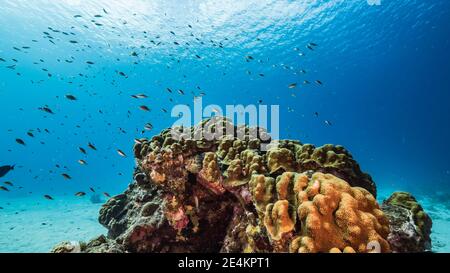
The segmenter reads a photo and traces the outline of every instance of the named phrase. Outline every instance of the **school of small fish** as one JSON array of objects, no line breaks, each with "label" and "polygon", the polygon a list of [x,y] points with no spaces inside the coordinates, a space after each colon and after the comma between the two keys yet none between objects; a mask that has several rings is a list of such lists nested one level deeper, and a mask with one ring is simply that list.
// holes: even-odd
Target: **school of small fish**
[{"label": "school of small fish", "polygon": [[[54,60],[48,60],[43,57],[33,61],[32,65],[36,66],[43,74],[39,76],[33,75],[30,80],[30,84],[40,86],[49,81],[56,81],[67,86],[60,95],[55,95],[55,100],[36,105],[33,109],[18,108],[22,111],[31,111],[40,113],[42,120],[71,132],[75,135],[85,135],[87,140],[83,143],[69,143],[70,140],[59,137],[55,132],[61,129],[39,127],[30,129],[20,135],[12,136],[16,132],[12,129],[7,130],[16,146],[9,149],[27,149],[31,143],[46,145],[46,141],[50,138],[70,144],[79,155],[74,165],[70,162],[58,162],[48,172],[69,183],[76,178],[73,169],[80,168],[87,171],[95,160],[88,160],[98,152],[113,151],[122,158],[128,158],[125,147],[117,147],[114,137],[96,146],[90,136],[96,131],[88,121],[102,121],[110,130],[111,135],[124,134],[132,134],[136,143],[143,134],[153,130],[157,120],[148,120],[136,126],[132,132],[126,122],[133,115],[148,115],[156,111],[158,115],[170,115],[170,109],[152,101],[156,97],[166,97],[168,102],[174,105],[188,97],[191,103],[206,96],[206,92],[197,83],[191,83],[186,86],[164,86],[161,81],[157,83],[161,90],[123,90],[121,82],[145,76],[135,72],[137,67],[142,63],[150,51],[165,47],[173,47],[184,54],[169,54],[167,59],[163,59],[168,70],[172,70],[177,65],[188,59],[207,69],[213,68],[214,63],[209,61],[209,56],[199,52],[202,47],[217,50],[218,54],[224,54],[233,37],[207,37],[202,33],[196,33],[195,21],[180,28],[167,31],[161,28],[161,33],[153,33],[142,31],[139,38],[144,41],[141,46],[128,46],[121,44],[130,53],[115,60],[121,64],[125,59],[129,64],[126,68],[100,67],[101,55],[96,58],[80,59],[75,56],[79,53],[94,53],[98,50],[108,49],[116,50],[109,42],[97,48],[82,39],[80,32],[89,29],[95,31],[110,32],[118,37],[124,35],[119,26],[107,26],[102,20],[111,15],[104,7],[95,15],[79,14],[73,15],[73,27],[62,29],[50,26],[43,30],[40,37],[30,37],[30,45],[16,45],[10,50],[20,57],[44,47],[70,47],[65,56],[61,56]],[[286,64],[271,64],[270,56],[260,56],[253,54],[246,54],[237,60],[245,68],[243,73],[252,81],[258,80],[263,81],[270,75],[270,69],[279,68],[295,75],[299,81],[287,83],[280,83],[280,89],[285,90],[294,98],[306,85],[324,86],[323,81],[316,79],[300,79],[308,71]],[[114,96],[118,96],[126,109],[126,114],[118,118],[123,121],[123,125],[118,125],[108,119],[115,114],[104,106],[109,97],[95,92],[89,82],[99,77],[105,77],[104,83],[112,86],[110,91],[119,90]],[[19,57],[12,58],[7,56],[4,51],[0,51],[0,69],[5,69],[21,78],[27,73]],[[57,71],[52,71],[50,63],[55,61],[70,66],[79,65],[71,76],[60,75]],[[292,50],[300,57],[316,53],[319,45],[312,41],[301,47],[296,47]],[[0,167],[0,179],[16,169],[23,171],[28,166],[5,165]],[[10,181],[2,181],[0,188],[0,192],[8,192],[24,189]],[[80,198],[95,192],[99,187],[91,186],[71,194]],[[98,107],[96,112],[89,111],[85,103],[95,100]],[[49,179],[40,174],[33,175],[31,166],[28,171],[33,179]],[[77,124],[72,125],[71,119],[75,118],[74,110],[66,111],[68,108],[77,110]],[[45,200],[54,201],[54,197],[49,193],[42,196]],[[319,123],[326,126],[332,126],[332,122],[327,119]],[[122,20],[118,23],[127,29],[127,20]],[[189,75],[181,75],[184,82],[189,83]],[[190,34],[188,38],[177,34],[185,31]],[[264,99],[256,98],[255,103],[260,104],[264,103]],[[310,115],[316,118],[321,117],[317,111]],[[294,113],[295,109],[288,107],[286,112]],[[110,78],[106,76],[111,70],[114,77]],[[102,192],[105,197],[112,197],[108,192]],[[219,109],[213,109],[214,114],[220,113]],[[170,37],[170,42],[164,39],[165,35]],[[221,75],[226,76],[229,71],[223,71]],[[256,38],[256,42],[262,42],[262,38]]]}]

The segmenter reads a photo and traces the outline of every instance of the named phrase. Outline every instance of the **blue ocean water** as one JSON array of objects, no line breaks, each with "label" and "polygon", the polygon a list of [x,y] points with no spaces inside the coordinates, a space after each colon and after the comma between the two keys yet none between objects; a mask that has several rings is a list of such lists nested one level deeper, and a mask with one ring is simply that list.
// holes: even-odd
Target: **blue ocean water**
[{"label": "blue ocean water", "polygon": [[[143,135],[150,137],[178,120],[170,116],[170,110],[177,104],[193,105],[194,96],[204,94],[202,103],[219,105],[254,104],[279,105],[281,137],[319,145],[329,143],[345,145],[365,171],[371,174],[381,193],[404,189],[415,194],[450,196],[449,126],[450,118],[450,2],[446,0],[381,0],[380,5],[372,5],[367,0],[331,1],[232,1],[118,0],[114,1],[48,0],[0,0],[0,106],[2,110],[0,133],[0,166],[16,164],[16,168],[0,180],[13,182],[9,192],[0,191],[0,207],[13,198],[41,198],[45,194],[61,199],[80,191],[89,192],[89,187],[112,195],[122,192],[131,180],[134,164],[132,153],[133,139],[141,136],[144,125],[150,121],[154,128]],[[137,100],[130,95],[144,93],[149,97]],[[149,113],[138,108],[142,104],[150,107]],[[75,95],[77,101],[67,100],[66,94]],[[43,112],[42,107],[49,107],[55,114]],[[117,148],[126,153],[125,158],[118,155]],[[64,179],[62,173],[70,174],[71,180]],[[26,145],[17,144],[16,138],[22,139]],[[291,83],[297,83],[297,88],[287,88]],[[94,144],[97,150],[89,149],[88,143]],[[79,147],[86,149],[86,156],[79,151]],[[86,160],[86,165],[78,164],[79,159]]]}]

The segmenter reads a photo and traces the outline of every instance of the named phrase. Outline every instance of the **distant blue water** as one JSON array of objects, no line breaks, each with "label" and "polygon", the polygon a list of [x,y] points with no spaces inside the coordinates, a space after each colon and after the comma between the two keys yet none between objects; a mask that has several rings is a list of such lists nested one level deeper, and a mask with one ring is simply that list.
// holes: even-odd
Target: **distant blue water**
[{"label": "distant blue water", "polygon": [[[381,0],[381,6],[369,6],[365,0],[343,1],[142,1],[138,0],[116,1],[50,1],[0,0],[0,59],[0,98],[2,113],[0,132],[0,165],[17,164],[18,168],[0,180],[13,182],[16,186],[9,192],[0,191],[0,200],[10,197],[49,194],[54,196],[71,195],[78,191],[89,191],[88,186],[114,194],[121,192],[131,180],[134,164],[132,153],[133,139],[139,137],[145,124],[150,121],[155,128],[144,135],[150,137],[177,120],[169,116],[174,104],[192,104],[193,96],[205,91],[204,104],[257,104],[260,99],[263,104],[280,104],[281,136],[319,145],[327,143],[341,144],[348,148],[365,171],[372,175],[379,188],[402,189],[415,193],[443,191],[450,191],[449,103],[450,99],[450,2],[446,0]],[[149,98],[136,101],[131,95],[144,92]],[[52,109],[54,116],[37,109],[45,105]],[[139,105],[147,105],[152,112],[140,111]],[[312,42],[319,45],[312,51],[305,46]],[[121,158],[115,150],[123,150],[129,157]],[[15,138],[24,139],[26,146],[17,145]],[[66,94],[77,96],[77,101],[68,101]],[[89,141],[97,147],[97,152],[87,148]],[[287,89],[290,83],[298,83],[297,89]],[[78,147],[86,148],[87,155],[80,154]],[[65,180],[62,173],[68,173],[73,179]],[[88,164],[83,166],[78,163],[80,158]],[[255,59],[247,62],[245,57],[250,55]],[[185,95],[178,94],[177,89],[184,89]],[[35,137],[26,136],[31,129]],[[128,77],[121,76],[118,71],[124,72]],[[312,84],[302,84],[306,80]]]}]

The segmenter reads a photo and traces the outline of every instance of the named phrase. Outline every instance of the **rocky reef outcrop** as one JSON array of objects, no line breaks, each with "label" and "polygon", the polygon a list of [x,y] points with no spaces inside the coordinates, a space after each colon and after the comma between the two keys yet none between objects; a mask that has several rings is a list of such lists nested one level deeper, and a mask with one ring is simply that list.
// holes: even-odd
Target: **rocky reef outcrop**
[{"label": "rocky reef outcrop", "polygon": [[404,192],[395,192],[386,200],[382,203],[382,209],[390,222],[390,232],[388,239],[392,249],[395,252],[420,252],[431,251],[431,234],[432,220],[425,212],[422,207],[414,197],[410,193]]},{"label": "rocky reef outcrop", "polygon": [[[407,251],[393,244],[397,223],[392,220],[400,220],[399,225],[407,223],[407,219],[393,214],[391,207],[398,206],[411,212],[415,225],[426,234],[428,226],[420,210],[409,201],[399,196],[385,202],[383,211],[376,201],[376,187],[370,176],[362,172],[358,164],[344,147],[331,145],[319,147],[290,140],[271,141],[264,129],[233,125],[227,119],[208,119],[196,126],[188,128],[167,129],[150,139],[138,139],[133,149],[137,164],[133,181],[125,192],[111,198],[101,207],[99,220],[108,230],[107,237],[101,236],[87,243],[80,244],[80,252],[296,252],[376,252]],[[53,252],[70,252],[72,244],[62,243],[54,248]]]}]

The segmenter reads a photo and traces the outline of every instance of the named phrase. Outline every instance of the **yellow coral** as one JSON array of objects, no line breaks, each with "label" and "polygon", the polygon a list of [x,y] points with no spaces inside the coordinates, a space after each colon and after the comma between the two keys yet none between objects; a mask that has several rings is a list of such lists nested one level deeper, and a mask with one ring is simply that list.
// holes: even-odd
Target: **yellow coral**
[{"label": "yellow coral", "polygon": [[222,174],[218,164],[216,155],[212,151],[205,154],[203,162],[203,166],[202,170],[198,173],[197,180],[198,182],[210,190],[214,193],[219,195],[225,192],[225,190],[222,186],[223,180]]},{"label": "yellow coral", "polygon": [[277,195],[279,200],[284,200],[282,199],[288,200],[291,205],[297,207],[297,194],[306,187],[309,181],[308,177],[304,174],[301,174],[293,172],[286,172],[281,175],[277,177],[276,182]]},{"label": "yellow coral", "polygon": [[267,205],[272,202],[274,198],[275,184],[275,180],[271,177],[266,177],[263,175],[252,175],[251,179],[249,183],[250,189],[254,202],[256,208],[258,212],[258,214],[263,215],[265,211]]},{"label": "yellow coral", "polygon": [[301,252],[327,252],[331,251],[335,252],[335,248],[349,252],[353,250],[359,252],[369,252],[368,245],[375,243],[380,245],[380,252],[389,252],[390,248],[386,238],[389,232],[389,228],[388,221],[380,209],[375,199],[367,190],[357,187],[352,187],[346,182],[330,174],[314,173],[307,187],[298,194],[298,202],[299,202],[298,213],[302,228],[300,234],[291,244],[290,251]]},{"label": "yellow coral", "polygon": [[288,200],[279,200],[273,204],[269,204],[266,208],[266,212],[264,218],[264,224],[269,234],[271,239],[276,241],[281,239],[284,234],[294,230],[295,222],[295,210],[291,209],[293,213],[290,213],[290,206]]},{"label": "yellow coral", "polygon": [[286,171],[294,171],[295,169],[295,165],[294,167],[295,161],[294,154],[289,149],[283,148],[271,148],[267,153],[267,165],[270,173],[272,174],[276,172],[281,170]]},{"label": "yellow coral", "polygon": [[254,151],[250,150],[243,150],[240,155],[240,159],[235,159],[230,162],[228,167],[225,173],[226,178],[225,183],[227,186],[234,187],[243,185],[249,182],[250,178],[252,174],[260,173],[264,173],[266,169],[264,165],[263,157],[259,155]]}]

